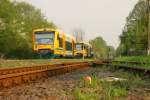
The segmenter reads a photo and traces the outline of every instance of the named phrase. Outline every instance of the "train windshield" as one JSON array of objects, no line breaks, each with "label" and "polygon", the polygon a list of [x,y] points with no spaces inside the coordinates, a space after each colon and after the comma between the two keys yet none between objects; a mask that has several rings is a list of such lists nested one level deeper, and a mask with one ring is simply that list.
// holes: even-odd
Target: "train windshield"
[{"label": "train windshield", "polygon": [[36,44],[52,44],[50,45],[54,44],[54,32],[36,32],[35,35]]},{"label": "train windshield", "polygon": [[76,50],[82,50],[82,44],[76,44]]}]

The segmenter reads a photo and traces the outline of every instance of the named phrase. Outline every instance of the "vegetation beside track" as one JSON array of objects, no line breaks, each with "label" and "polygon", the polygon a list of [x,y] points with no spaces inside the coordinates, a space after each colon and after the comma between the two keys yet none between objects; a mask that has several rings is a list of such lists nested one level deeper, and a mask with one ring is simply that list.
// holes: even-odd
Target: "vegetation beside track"
[{"label": "vegetation beside track", "polygon": [[[63,75],[53,76],[55,77],[42,78],[30,84],[25,84],[11,88],[3,89],[0,90],[0,99],[3,100],[7,99],[9,100],[13,100],[15,96],[19,100],[23,98],[25,100],[31,99],[34,100],[34,99],[41,100],[50,100],[54,98],[55,100],[55,98],[59,100],[61,99],[66,100],[113,100],[131,100],[132,95],[137,98],[132,98],[132,100],[149,100],[150,94],[150,86],[149,82],[150,82],[149,78],[144,77],[138,75],[134,73],[130,73],[120,70],[115,71],[108,67],[106,67],[98,66],[93,68],[91,67],[87,68],[84,70],[77,70],[73,72],[64,74]],[[110,83],[104,80],[106,78],[111,76],[126,79],[125,81],[115,82]],[[92,77],[92,84],[90,85],[85,85],[82,78],[86,76],[88,76],[87,75]]]},{"label": "vegetation beside track", "polygon": [[[114,62],[113,63],[113,64],[118,65],[124,65],[134,67],[148,69],[150,69],[150,56],[123,56],[125,57],[120,57],[116,58]],[[122,62],[127,62],[125,63],[120,63]]]},{"label": "vegetation beside track", "polygon": [[[77,88],[75,92],[75,93],[77,100],[100,100],[98,99],[107,100],[112,100],[112,98],[121,97],[127,96],[128,91],[127,90],[124,84],[122,88],[122,86],[123,82],[116,83],[112,83],[112,84],[103,80],[93,76],[92,78],[93,80],[91,81],[93,81],[91,85],[82,87],[81,88]],[[81,84],[83,85],[82,81]]]},{"label": "vegetation beside track", "polygon": [[150,63],[150,56],[122,56],[124,57],[119,57],[114,60],[121,61],[130,61],[141,62],[142,63],[143,62]]},{"label": "vegetation beside track", "polygon": [[[93,75],[92,78],[92,84],[86,85],[84,83],[82,79],[81,80],[79,85],[77,89],[76,87],[74,94],[77,100],[110,100],[114,100],[118,99],[120,100],[129,98],[140,99],[147,99],[149,96],[146,95],[150,95],[150,90],[149,92],[145,91],[150,89],[150,83],[149,85],[150,80],[148,78],[144,79],[140,76],[134,73],[130,73],[119,70],[114,72],[114,77],[118,77],[120,78],[127,79],[123,81],[119,81],[109,82],[100,77],[97,76],[99,75]],[[104,68],[99,68],[99,71],[103,72],[107,72],[113,70],[110,68],[102,67]],[[141,91],[138,91],[139,90]],[[138,94],[139,93],[141,94]]]},{"label": "vegetation beside track", "polygon": [[12,68],[21,67],[32,66],[36,65],[51,64],[56,64],[64,62],[72,62],[87,61],[91,61],[94,59],[84,59],[86,60],[80,59],[31,59],[29,60],[0,60],[0,68],[8,68],[12,67],[10,68],[14,67]]},{"label": "vegetation beside track", "polygon": [[121,35],[120,36],[120,43],[116,51],[117,53],[117,55],[146,55],[147,51],[147,47],[148,41],[147,43],[148,35],[147,37],[148,25],[148,10],[147,12],[148,7],[147,0],[138,0],[137,4],[135,5],[133,9],[129,15],[126,19],[126,23],[123,30]]}]

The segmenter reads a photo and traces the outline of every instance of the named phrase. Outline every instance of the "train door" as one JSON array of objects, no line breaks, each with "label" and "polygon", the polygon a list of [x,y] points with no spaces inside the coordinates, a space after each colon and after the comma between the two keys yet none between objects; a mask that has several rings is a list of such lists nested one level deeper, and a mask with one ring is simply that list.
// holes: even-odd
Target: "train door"
[{"label": "train door", "polygon": [[75,56],[75,41],[76,40],[72,39],[72,55]]}]

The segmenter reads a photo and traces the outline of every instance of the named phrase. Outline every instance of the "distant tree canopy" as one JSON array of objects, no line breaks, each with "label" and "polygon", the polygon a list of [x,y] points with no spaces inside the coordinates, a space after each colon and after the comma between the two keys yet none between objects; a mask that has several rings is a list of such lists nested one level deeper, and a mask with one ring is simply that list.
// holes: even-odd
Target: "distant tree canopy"
[{"label": "distant tree canopy", "polygon": [[113,58],[115,51],[113,47],[111,46],[107,46],[106,42],[104,41],[102,37],[96,37],[95,39],[91,40],[90,41],[91,46],[92,45],[95,58],[103,58],[101,59],[106,58],[104,59],[109,58]]},{"label": "distant tree canopy", "polygon": [[9,58],[27,58],[32,57],[32,30],[35,28],[40,28],[45,27],[56,28],[56,27],[52,22],[48,22],[47,20],[41,12],[40,10],[29,4],[24,2],[12,2],[9,0],[0,0],[0,57]]},{"label": "distant tree canopy", "polygon": [[147,44],[147,37],[148,21],[147,4],[147,0],[139,0],[139,1],[135,6],[133,10],[129,15],[126,20],[126,24],[121,35],[120,34],[120,39],[121,41],[119,47],[117,49],[117,55],[141,55],[146,54]]}]

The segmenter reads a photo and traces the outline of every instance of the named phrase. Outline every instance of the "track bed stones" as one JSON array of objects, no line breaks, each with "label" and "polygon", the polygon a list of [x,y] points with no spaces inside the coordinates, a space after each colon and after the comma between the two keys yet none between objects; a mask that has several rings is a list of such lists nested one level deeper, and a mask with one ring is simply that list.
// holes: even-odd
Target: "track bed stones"
[{"label": "track bed stones", "polygon": [[[0,90],[0,98],[2,98],[2,100],[16,100],[13,98],[17,98],[19,100],[53,100],[74,100],[74,98],[73,94],[74,90],[78,85],[80,79],[85,76],[91,74],[89,75],[93,74],[89,71],[91,71],[91,68],[87,68],[83,70],[78,70],[74,72],[68,73],[62,75],[52,76],[54,77],[43,78],[39,80],[35,81],[34,81],[31,83],[21,84],[23,85],[18,86],[16,85],[15,87],[11,88],[7,88]],[[7,95],[6,91],[9,91],[9,96],[5,96]],[[24,76],[23,80],[27,79]]]},{"label": "track bed stones", "polygon": [[[52,76],[46,78],[42,78],[36,81],[34,81],[31,83],[21,84],[23,85],[12,87],[14,88],[2,89],[0,91],[0,100],[76,100],[75,95],[74,93],[77,88],[81,88],[81,90],[85,90],[84,89],[80,83],[83,78],[83,77],[90,76],[96,76],[101,79],[111,76],[115,76],[114,73],[110,72],[111,71],[102,70],[99,68],[90,68],[88,67],[83,70],[77,70],[73,72],[55,76],[52,77]],[[87,87],[85,87],[88,91],[85,92],[93,92],[102,93],[104,92],[100,92],[99,89],[89,90],[89,88]],[[129,100],[131,99],[126,99]]]}]

